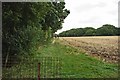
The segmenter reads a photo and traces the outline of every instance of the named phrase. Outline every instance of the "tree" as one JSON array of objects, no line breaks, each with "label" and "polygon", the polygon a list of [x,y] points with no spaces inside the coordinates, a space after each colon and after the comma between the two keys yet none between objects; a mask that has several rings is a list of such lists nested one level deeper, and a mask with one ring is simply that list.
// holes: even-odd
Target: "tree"
[{"label": "tree", "polygon": [[119,31],[120,33],[120,28],[115,27],[114,25],[106,24],[101,27],[96,29],[95,29],[92,27],[79,28],[73,29],[68,30],[60,33],[59,35],[62,36],[67,37],[71,37],[84,36],[111,36],[120,35]]},{"label": "tree", "polygon": [[43,27],[42,28],[46,33],[46,37],[48,34],[48,32],[47,32],[50,27],[52,31],[52,34],[51,35],[57,31],[57,30],[62,28],[62,24],[64,20],[68,15],[70,12],[69,10],[63,8],[65,8],[65,2],[59,2],[61,3],[55,2],[52,3],[49,4],[49,5],[51,8],[47,14],[46,13],[45,19],[41,22],[43,23],[41,23]]},{"label": "tree", "polygon": [[95,30],[90,29],[86,31],[84,35],[89,36],[95,36]]},{"label": "tree", "polygon": [[108,24],[106,24],[101,27],[97,29],[97,33],[95,34],[102,36],[113,36],[117,34],[117,31],[115,26]]},{"label": "tree", "polygon": [[[2,43],[3,47],[2,51],[3,55],[2,54],[3,64],[5,64],[5,66],[8,62],[9,61],[17,59],[17,56],[24,53],[31,53],[32,50],[36,49],[42,44],[46,42],[50,39],[52,34],[59,29],[63,28],[61,26],[62,23],[65,18],[69,13],[69,11],[64,9],[65,5],[65,3],[63,2],[58,3],[56,2],[48,2],[44,3],[38,2],[34,3],[30,2],[25,3],[27,2],[6,2],[2,4],[2,18],[3,22],[2,31]],[[63,15],[64,17],[64,18],[62,17]]]}]

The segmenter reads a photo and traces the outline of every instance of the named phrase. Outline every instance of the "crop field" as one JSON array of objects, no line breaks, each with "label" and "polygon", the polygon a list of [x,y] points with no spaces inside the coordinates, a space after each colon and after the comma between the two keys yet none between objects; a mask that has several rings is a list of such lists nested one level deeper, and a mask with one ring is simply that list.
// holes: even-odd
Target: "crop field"
[{"label": "crop field", "polygon": [[91,36],[93,37],[62,37],[60,38],[64,44],[69,45],[73,47],[75,47],[79,49],[82,49],[86,54],[99,58],[97,59],[102,59],[103,61],[116,63],[119,59],[118,54],[118,42],[119,44],[118,36],[95,36],[97,37]]}]

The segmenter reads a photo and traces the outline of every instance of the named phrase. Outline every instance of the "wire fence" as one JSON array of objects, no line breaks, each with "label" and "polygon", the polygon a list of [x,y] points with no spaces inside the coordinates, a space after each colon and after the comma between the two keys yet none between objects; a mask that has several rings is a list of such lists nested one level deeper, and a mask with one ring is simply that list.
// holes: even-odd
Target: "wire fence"
[{"label": "wire fence", "polygon": [[[3,68],[2,73],[2,77],[5,78],[14,79],[12,78],[16,79],[19,78],[17,79],[24,78],[59,78],[61,73],[62,67],[62,65],[61,58],[57,57],[41,57],[37,58],[31,58],[31,60],[27,60],[27,59],[24,60],[19,63],[18,64],[16,60],[16,63],[12,63],[13,64],[15,65],[11,67],[10,68],[8,64],[7,67],[8,68]],[[11,64],[11,63],[7,63],[10,64]]]}]

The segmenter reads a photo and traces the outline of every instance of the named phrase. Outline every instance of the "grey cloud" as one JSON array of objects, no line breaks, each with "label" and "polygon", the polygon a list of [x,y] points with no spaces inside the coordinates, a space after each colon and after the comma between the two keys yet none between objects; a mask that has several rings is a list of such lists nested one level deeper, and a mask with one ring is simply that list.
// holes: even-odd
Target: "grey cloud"
[{"label": "grey cloud", "polygon": [[115,15],[117,14],[117,10],[112,10],[108,11],[108,14]]},{"label": "grey cloud", "polygon": [[119,0],[118,7],[118,27],[120,27],[120,2]]},{"label": "grey cloud", "polygon": [[78,22],[86,24],[87,23],[92,23],[99,22],[99,17],[90,17],[89,19],[85,20],[81,20]]},{"label": "grey cloud", "polygon": [[106,3],[102,2],[95,4],[87,3],[76,7],[75,10],[79,12],[80,10],[80,12],[87,11],[93,9],[97,7],[98,9],[100,7],[101,8],[106,6]]}]

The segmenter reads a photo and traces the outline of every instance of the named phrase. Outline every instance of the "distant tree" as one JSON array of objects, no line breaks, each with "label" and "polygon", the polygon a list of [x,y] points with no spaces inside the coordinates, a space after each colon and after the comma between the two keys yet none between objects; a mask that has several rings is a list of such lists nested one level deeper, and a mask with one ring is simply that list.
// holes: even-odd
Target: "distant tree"
[{"label": "distant tree", "polygon": [[116,35],[120,36],[120,28],[116,28]]},{"label": "distant tree", "polygon": [[96,29],[95,29],[92,27],[79,28],[73,29],[68,30],[63,32],[58,35],[62,36],[72,37],[83,36],[109,36],[120,35],[120,28],[115,27],[114,25],[106,24],[101,27]]},{"label": "distant tree", "polygon": [[96,35],[105,36],[113,36],[117,34],[117,30],[115,26],[108,24],[106,24],[101,27],[97,29]]},{"label": "distant tree", "polygon": [[74,30],[74,32],[76,35],[77,36],[83,36],[85,32],[83,29],[84,28],[78,28]]},{"label": "distant tree", "polygon": [[87,27],[85,28],[84,29],[85,33],[83,34],[86,36],[92,36],[96,34],[95,31],[97,31],[93,28],[91,27]]},{"label": "distant tree", "polygon": [[86,31],[84,35],[87,36],[95,36],[96,35],[95,30],[90,29]]}]

